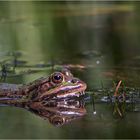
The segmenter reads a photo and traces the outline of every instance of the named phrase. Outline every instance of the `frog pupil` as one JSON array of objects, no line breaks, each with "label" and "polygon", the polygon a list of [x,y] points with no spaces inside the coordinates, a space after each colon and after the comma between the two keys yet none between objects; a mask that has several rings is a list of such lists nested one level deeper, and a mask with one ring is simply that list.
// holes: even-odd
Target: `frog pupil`
[{"label": "frog pupil", "polygon": [[55,75],[54,78],[56,80],[60,80],[61,78],[61,76],[59,75]]}]

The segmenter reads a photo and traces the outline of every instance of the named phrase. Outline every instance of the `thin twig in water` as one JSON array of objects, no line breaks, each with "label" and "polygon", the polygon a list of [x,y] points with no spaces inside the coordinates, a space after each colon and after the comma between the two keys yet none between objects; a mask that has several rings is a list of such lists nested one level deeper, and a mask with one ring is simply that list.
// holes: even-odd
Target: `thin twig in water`
[{"label": "thin twig in water", "polygon": [[122,82],[121,80],[120,80],[115,90],[114,95],[114,96],[118,96],[118,90]]},{"label": "thin twig in water", "polygon": [[[113,113],[114,115],[117,111],[120,117],[124,117],[123,116],[121,109],[119,105],[120,103],[118,98],[120,94],[118,91],[121,85],[122,81],[120,80],[116,87],[114,94],[115,100],[114,112]],[[122,94],[123,100],[123,102],[125,102],[125,98],[124,94]]]}]

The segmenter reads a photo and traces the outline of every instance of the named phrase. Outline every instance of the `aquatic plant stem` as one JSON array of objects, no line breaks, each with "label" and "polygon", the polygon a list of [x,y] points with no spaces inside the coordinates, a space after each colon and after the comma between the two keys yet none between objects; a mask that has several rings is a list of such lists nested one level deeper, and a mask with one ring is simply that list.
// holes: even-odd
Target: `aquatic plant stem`
[{"label": "aquatic plant stem", "polygon": [[118,90],[122,82],[121,80],[120,80],[115,90],[114,95],[115,97],[118,96]]}]

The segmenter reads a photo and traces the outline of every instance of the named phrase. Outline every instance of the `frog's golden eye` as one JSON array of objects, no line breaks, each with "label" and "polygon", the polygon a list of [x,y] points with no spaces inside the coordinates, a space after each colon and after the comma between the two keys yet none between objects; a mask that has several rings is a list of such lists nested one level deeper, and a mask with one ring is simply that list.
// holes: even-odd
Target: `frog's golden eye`
[{"label": "frog's golden eye", "polygon": [[63,80],[63,74],[59,72],[57,72],[53,74],[52,77],[52,81],[55,83],[61,83]]}]

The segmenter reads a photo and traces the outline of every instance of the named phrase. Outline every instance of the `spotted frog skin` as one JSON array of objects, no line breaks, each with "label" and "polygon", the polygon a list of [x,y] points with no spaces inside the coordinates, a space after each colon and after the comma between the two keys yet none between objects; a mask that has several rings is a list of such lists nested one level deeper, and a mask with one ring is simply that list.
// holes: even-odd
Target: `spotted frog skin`
[{"label": "spotted frog skin", "polygon": [[[33,82],[26,85],[20,85],[1,83],[0,86],[0,105],[4,105],[20,107],[28,110],[31,111],[40,116],[43,116],[43,118],[50,116],[50,113],[47,112],[52,112],[53,108],[53,112],[58,112],[57,107],[58,109],[58,104],[62,103],[65,107],[64,107],[67,111],[65,103],[70,99],[76,96],[77,97],[84,94],[84,92],[86,88],[86,83],[85,83],[79,79],[73,76],[69,70],[64,69],[64,70],[52,73],[49,77],[40,78],[40,79],[33,81]],[[51,106],[50,102],[57,103],[55,108],[54,110],[54,106]],[[48,109],[48,104],[50,104],[49,109],[51,111],[47,111]]]}]

